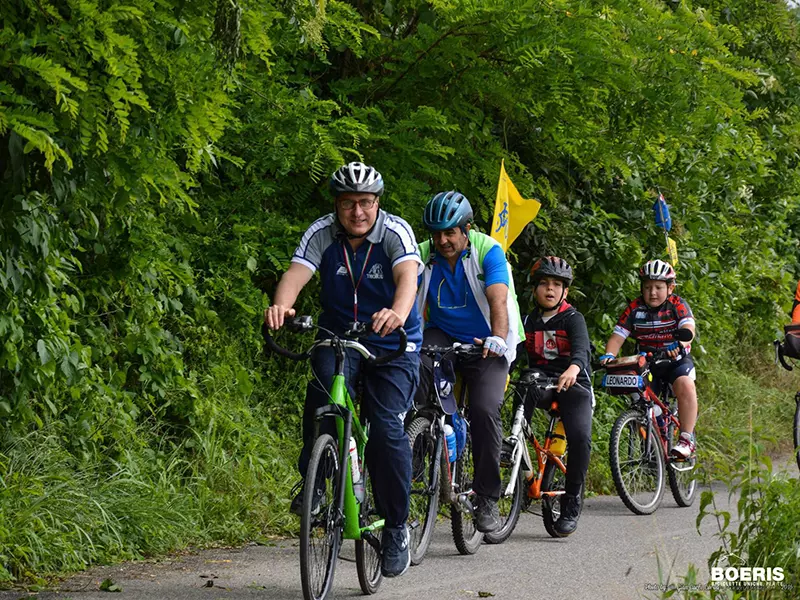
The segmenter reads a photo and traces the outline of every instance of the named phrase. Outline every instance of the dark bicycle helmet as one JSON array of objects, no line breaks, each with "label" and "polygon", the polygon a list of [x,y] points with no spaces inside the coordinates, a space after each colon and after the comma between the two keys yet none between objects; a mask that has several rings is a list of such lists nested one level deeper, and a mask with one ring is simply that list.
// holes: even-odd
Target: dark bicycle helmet
[{"label": "dark bicycle helmet", "polygon": [[333,196],[337,197],[341,194],[346,193],[370,193],[380,197],[384,191],[384,183],[381,175],[377,170],[372,167],[359,162],[352,162],[338,169],[331,177],[329,184],[330,190]]},{"label": "dark bicycle helmet", "polygon": [[563,259],[553,256],[545,256],[537,261],[531,269],[531,276],[535,285],[545,277],[553,277],[562,280],[567,288],[570,286],[573,280],[573,271],[569,264]]},{"label": "dark bicycle helmet", "polygon": [[471,222],[473,218],[473,211],[469,202],[463,194],[455,191],[437,193],[427,204],[424,210],[423,221],[426,228],[431,231],[441,231],[458,227],[463,229],[467,223]]},{"label": "dark bicycle helmet", "polygon": [[651,280],[664,281],[668,283],[674,283],[676,278],[676,274],[672,266],[667,262],[656,259],[647,262],[639,269],[639,276],[640,280]]}]

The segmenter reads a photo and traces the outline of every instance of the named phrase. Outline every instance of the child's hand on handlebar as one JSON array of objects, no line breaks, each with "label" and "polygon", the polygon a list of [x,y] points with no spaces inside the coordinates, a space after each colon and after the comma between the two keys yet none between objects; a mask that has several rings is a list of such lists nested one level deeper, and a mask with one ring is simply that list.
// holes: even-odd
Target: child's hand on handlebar
[{"label": "child's hand on handlebar", "polygon": [[676,341],[666,347],[664,351],[667,356],[673,359],[677,358],[681,354],[683,346],[682,342]]},{"label": "child's hand on handlebar", "polygon": [[606,353],[606,354],[601,355],[598,360],[600,363],[604,365],[610,361],[616,359],[615,355],[610,353]]},{"label": "child's hand on handlebar", "polygon": [[580,372],[580,368],[576,365],[570,365],[560,376],[558,380],[558,386],[556,390],[559,393],[568,389],[574,385]]}]

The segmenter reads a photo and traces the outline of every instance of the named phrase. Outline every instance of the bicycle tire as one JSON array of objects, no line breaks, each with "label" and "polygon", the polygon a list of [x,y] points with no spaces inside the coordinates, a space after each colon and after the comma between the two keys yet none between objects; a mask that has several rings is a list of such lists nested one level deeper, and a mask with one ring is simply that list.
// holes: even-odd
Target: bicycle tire
[{"label": "bicycle tire", "polygon": [[[652,514],[658,507],[663,496],[665,485],[664,478],[664,455],[660,437],[641,411],[631,408],[620,415],[613,426],[609,447],[609,456],[612,475],[618,494],[624,503],[633,513],[641,515]],[[645,447],[648,439],[653,442],[645,455]],[[634,486],[636,479],[640,479],[641,485]],[[625,460],[620,454],[624,451]]]},{"label": "bicycle tire", "polygon": [[412,463],[411,488],[408,525],[409,529],[409,545],[412,565],[421,564],[430,545],[438,514],[440,482],[436,453],[436,439],[432,436],[430,419],[423,417],[417,417],[410,423],[407,432],[411,449]]},{"label": "bicycle tire", "polygon": [[[340,475],[340,468],[337,442],[329,434],[322,434],[317,439],[314,445],[306,473],[300,535],[300,560],[302,588],[305,600],[322,600],[327,597],[332,587],[339,548],[341,544],[343,524],[339,516],[341,507],[337,507]],[[315,495],[319,497],[314,511]]]},{"label": "bicycle tire", "polygon": [[[377,592],[382,582],[383,578],[381,571],[381,553],[377,551],[365,539],[355,540],[355,552],[357,573],[360,586],[364,595],[371,595]],[[381,518],[377,511],[372,484],[366,463],[363,462],[363,474],[366,497],[360,506],[359,520],[361,528]],[[372,533],[380,542],[382,535],[382,530],[377,530]]]},{"label": "bicycle tire", "polygon": [[[490,544],[500,544],[506,541],[514,531],[519,519],[524,498],[527,494],[521,463],[518,469],[513,493],[509,496],[501,496],[498,503],[501,525],[496,531],[484,533],[484,541]],[[510,483],[513,463],[505,465],[501,464],[501,495]],[[522,453],[519,454],[518,462],[522,463]],[[516,443],[524,443],[518,439]]]},{"label": "bicycle tire", "polygon": [[[451,522],[453,539],[457,549],[463,555],[471,555],[477,552],[484,538],[484,534],[478,531],[475,525],[473,516],[456,504],[451,504]],[[459,494],[472,489],[474,470],[472,451],[471,435],[468,428],[466,443],[461,455],[453,465],[453,480],[456,484],[456,489]]]},{"label": "bicycle tire", "polygon": [[[679,507],[688,507],[692,505],[696,496],[697,486],[697,481],[694,476],[694,470],[684,471],[674,470],[672,458],[667,465],[668,482],[674,499]],[[668,449],[671,450],[678,440],[680,436],[680,431],[675,427],[674,423],[670,423],[668,431],[668,438],[669,442]]]},{"label": "bicycle tire", "polygon": [[793,433],[794,449],[796,461],[799,469],[800,469],[800,400],[796,399],[796,409],[794,417],[793,429]]},{"label": "bicycle tire", "polygon": [[[563,536],[557,532],[554,526],[560,515],[560,496],[543,496],[541,505],[543,524],[548,534],[552,537],[559,538]],[[541,492],[564,490],[566,477],[555,462],[550,461],[545,466],[541,484]],[[566,462],[566,453],[561,461]]]}]

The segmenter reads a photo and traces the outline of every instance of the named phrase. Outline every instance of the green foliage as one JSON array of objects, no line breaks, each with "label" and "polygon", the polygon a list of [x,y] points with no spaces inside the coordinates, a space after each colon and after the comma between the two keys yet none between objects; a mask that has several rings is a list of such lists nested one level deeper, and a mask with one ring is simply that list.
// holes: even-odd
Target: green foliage
[{"label": "green foliage", "polygon": [[[471,198],[479,227],[491,223],[500,159],[524,196],[542,200],[543,210],[510,251],[524,305],[528,302],[523,272],[542,253],[562,254],[574,264],[578,276],[569,296],[587,316],[593,339],[600,347],[627,300],[638,292],[633,269],[647,257],[664,256],[663,236],[654,226],[650,205],[660,189],[670,202],[680,256],[680,291],[696,312],[700,331],[701,419],[715,453],[729,446],[720,417],[739,388],[752,398],[763,380],[733,374],[730,361],[754,371],[740,347],[765,345],[786,315],[794,274],[800,271],[798,158],[800,87],[796,14],[770,0],[695,1],[457,0],[322,1],[219,0],[215,3],[139,0],[5,0],[0,19],[0,453],[31,486],[10,486],[0,501],[5,516],[19,510],[44,524],[29,535],[13,524],[0,538],[6,577],[81,567],[89,562],[164,550],[194,540],[237,539],[292,527],[284,510],[297,446],[301,397],[307,366],[261,360],[257,323],[305,227],[332,207],[325,188],[328,175],[345,161],[363,160],[378,167],[388,183],[382,205],[419,227],[422,206],[435,191],[457,188]],[[592,486],[608,490],[602,451],[617,406],[602,398],[596,416]],[[174,530],[154,513],[172,502],[182,516]],[[318,311],[313,283],[296,308],[307,313]],[[126,521],[125,504],[141,504],[154,514]],[[65,489],[63,502],[36,505],[33,487],[50,499]],[[124,481],[124,500],[113,502],[108,481]],[[30,457],[30,440],[46,440],[46,456]],[[60,481],[64,470],[76,474],[75,484]],[[48,527],[56,514],[64,526]]]},{"label": "green foliage", "polygon": [[[711,490],[702,491],[697,525],[709,518],[716,522],[721,545],[709,558],[708,567],[766,567],[783,569],[783,581],[746,585],[740,588],[728,587],[704,579],[693,564],[680,584],[674,584],[662,594],[661,598],[703,599],[781,599],[795,598],[800,580],[800,560],[795,526],[800,515],[800,493],[795,480],[783,472],[773,472],[773,465],[760,443],[747,445],[748,453],[742,455],[730,466],[715,473],[716,478],[726,482],[729,494],[738,496],[735,520],[731,513],[718,507]],[[796,468],[792,460],[791,469]]]}]

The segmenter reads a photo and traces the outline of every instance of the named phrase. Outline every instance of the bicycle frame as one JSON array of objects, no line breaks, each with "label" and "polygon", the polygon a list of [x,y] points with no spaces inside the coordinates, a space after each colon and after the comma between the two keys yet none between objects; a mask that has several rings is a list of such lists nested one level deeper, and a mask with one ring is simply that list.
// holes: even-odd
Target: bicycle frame
[{"label": "bicycle frame", "polygon": [[544,496],[550,497],[564,494],[563,490],[541,492],[541,486],[545,466],[548,461],[553,461],[562,472],[566,473],[566,467],[560,457],[550,450],[553,432],[558,418],[555,414],[551,415],[543,447],[539,442],[524,417],[525,403],[521,401],[516,409],[511,436],[515,441],[511,459],[513,465],[509,483],[503,495],[508,496],[513,495],[519,470],[524,462],[525,468],[524,473],[532,473],[533,467],[526,439],[533,443],[536,454],[538,471],[535,478],[530,482],[527,493],[530,498],[540,499]]},{"label": "bicycle frame", "polygon": [[368,432],[358,419],[353,419],[353,415],[357,414],[354,404],[347,389],[344,373],[344,345],[341,341],[335,342],[327,340],[316,345],[333,347],[336,355],[335,372],[332,381],[329,404],[316,410],[315,416],[318,424],[320,419],[330,416],[335,418],[338,438],[340,463],[343,467],[340,472],[339,491],[337,506],[342,507],[342,516],[344,520],[343,535],[345,539],[359,540],[363,539],[380,552],[380,543],[371,532],[383,528],[385,520],[379,519],[365,527],[360,527],[359,514],[360,504],[354,492],[349,452],[349,440],[351,436],[356,439],[357,453],[363,469],[366,444],[368,440]]},{"label": "bicycle frame", "polygon": [[[652,405],[644,407],[645,417],[648,423],[652,428],[658,434],[665,460],[665,464],[677,471],[682,472],[688,471],[694,469],[694,461],[677,461],[670,455],[668,446],[669,441],[665,434],[670,424],[672,424],[680,430],[680,422],[678,418],[672,411],[668,401],[669,395],[668,386],[663,390],[660,397],[654,393],[648,383],[640,395]],[[653,410],[655,406],[659,407],[665,423],[664,429],[658,426]],[[645,430],[642,435],[646,443],[645,449],[649,452],[650,446],[650,441]]]},{"label": "bicycle frame", "polygon": [[[455,505],[469,514],[473,514],[474,508],[469,500],[472,490],[456,491],[454,487],[451,464],[445,451],[445,443],[444,428],[446,415],[435,400],[435,390],[431,388],[427,404],[415,412],[420,415],[425,415],[431,420],[432,436],[436,441],[434,453],[433,470],[431,482],[440,480],[440,502]],[[462,410],[465,405],[467,396],[467,388],[462,383],[461,375],[457,374],[454,394],[458,397],[457,410]],[[465,427],[470,428],[468,420],[463,415]]]}]

